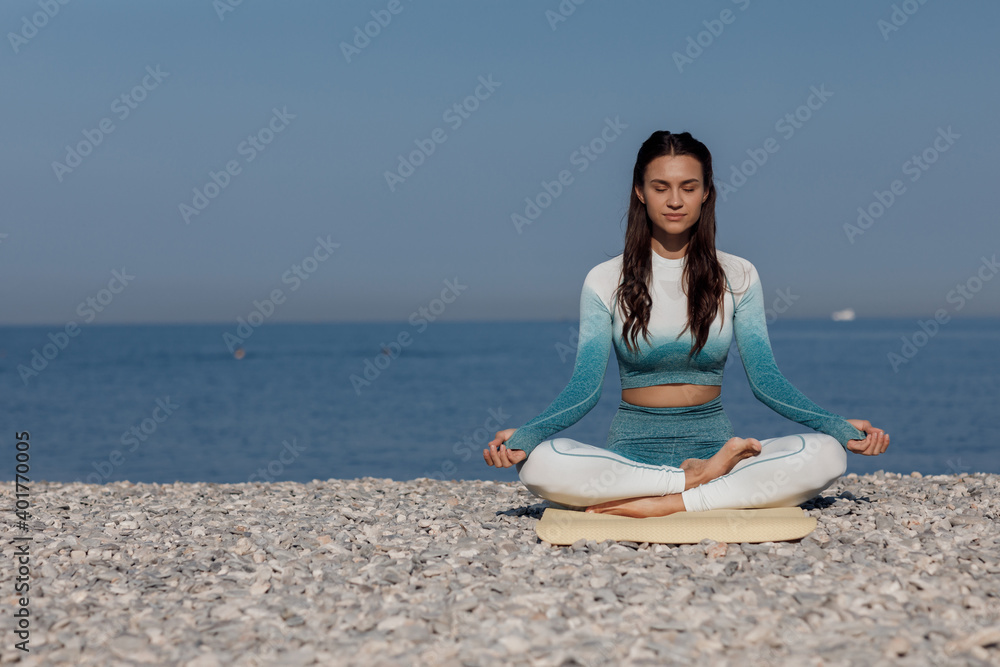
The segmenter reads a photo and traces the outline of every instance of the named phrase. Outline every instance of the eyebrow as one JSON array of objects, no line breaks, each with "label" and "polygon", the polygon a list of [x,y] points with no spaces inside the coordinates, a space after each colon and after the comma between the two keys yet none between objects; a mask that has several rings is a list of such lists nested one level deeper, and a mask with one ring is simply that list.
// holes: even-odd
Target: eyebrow
[{"label": "eyebrow", "polygon": [[[700,181],[696,178],[692,178],[681,182],[681,185],[685,185],[691,183],[699,183]],[[651,179],[650,183],[660,183],[665,185],[669,185],[669,182],[661,179]]]}]

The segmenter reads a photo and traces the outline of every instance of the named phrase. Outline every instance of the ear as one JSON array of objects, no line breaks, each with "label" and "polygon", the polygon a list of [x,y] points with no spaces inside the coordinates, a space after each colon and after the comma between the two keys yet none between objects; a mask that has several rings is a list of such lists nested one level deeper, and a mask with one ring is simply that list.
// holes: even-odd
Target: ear
[{"label": "ear", "polygon": [[637,186],[635,186],[634,189],[636,193],[638,199],[644,204],[645,204],[640,188]]}]

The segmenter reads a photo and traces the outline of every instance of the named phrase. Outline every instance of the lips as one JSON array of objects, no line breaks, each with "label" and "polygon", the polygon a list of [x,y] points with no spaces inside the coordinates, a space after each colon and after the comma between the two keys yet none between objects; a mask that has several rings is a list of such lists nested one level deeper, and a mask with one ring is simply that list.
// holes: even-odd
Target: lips
[{"label": "lips", "polygon": [[665,217],[669,220],[674,220],[674,221],[682,219],[684,216],[684,214],[666,214]]}]

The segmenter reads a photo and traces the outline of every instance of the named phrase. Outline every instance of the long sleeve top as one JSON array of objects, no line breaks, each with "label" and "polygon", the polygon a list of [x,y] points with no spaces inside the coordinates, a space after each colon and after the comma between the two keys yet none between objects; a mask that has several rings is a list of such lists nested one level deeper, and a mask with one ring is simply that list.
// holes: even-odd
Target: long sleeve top
[{"label": "long sleeve top", "polygon": [[580,300],[579,342],[573,372],[568,385],[542,413],[515,431],[505,444],[508,449],[520,449],[529,454],[538,444],[578,421],[599,402],[612,345],[616,351],[622,388],[629,388],[678,383],[721,386],[728,353],[734,336],[754,396],[774,411],[791,420],[835,437],[844,447],[850,439],[864,439],[866,435],[843,418],[818,406],[792,385],[778,369],[768,337],[762,288],[756,268],[745,258],[715,250],[726,276],[733,307],[720,307],[705,346],[690,361],[687,356],[694,342],[691,330],[680,334],[687,321],[687,304],[682,283],[682,272],[686,258],[666,259],[651,249],[653,273],[650,288],[652,303],[648,341],[639,335],[637,352],[628,351],[621,337],[624,316],[612,297],[621,279],[622,254],[596,266],[585,277]]}]

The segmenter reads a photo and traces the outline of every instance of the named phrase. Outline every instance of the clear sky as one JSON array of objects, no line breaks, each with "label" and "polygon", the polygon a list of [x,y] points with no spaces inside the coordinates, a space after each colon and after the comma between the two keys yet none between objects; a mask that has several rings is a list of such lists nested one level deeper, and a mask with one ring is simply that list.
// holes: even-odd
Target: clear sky
[{"label": "clear sky", "polygon": [[[1000,248],[995,211],[1000,137],[996,124],[999,4],[992,2],[730,2],[436,2],[412,0],[358,2],[110,1],[5,0],[0,7],[0,87],[3,97],[0,245],[0,324],[234,322],[281,289],[272,321],[404,320],[458,282],[442,320],[577,318],[581,281],[592,266],[621,252],[632,165],[640,145],[654,130],[689,131],[712,150],[719,188],[717,247],[756,264],[767,297],[783,292],[797,297],[788,317],[828,317],[832,311],[852,307],[859,317],[928,317],[942,307],[955,317],[1000,315],[1000,282],[990,261]],[[859,207],[878,215],[858,227]],[[958,285],[970,294],[957,312]],[[512,217],[536,215],[519,228]],[[535,215],[525,199],[545,205]]]}]

